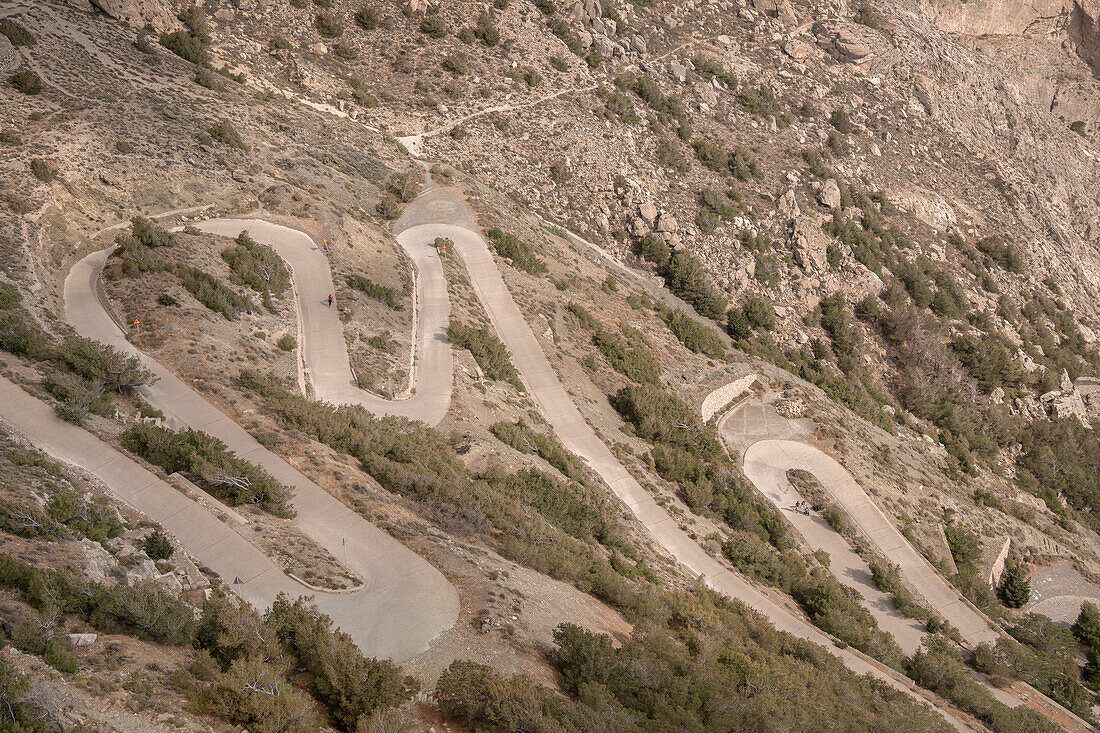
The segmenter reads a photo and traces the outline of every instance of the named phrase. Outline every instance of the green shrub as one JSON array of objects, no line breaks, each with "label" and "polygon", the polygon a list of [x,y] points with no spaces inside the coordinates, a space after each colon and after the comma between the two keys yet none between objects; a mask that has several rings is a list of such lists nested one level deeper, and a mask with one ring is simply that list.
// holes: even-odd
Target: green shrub
[{"label": "green shrub", "polygon": [[568,306],[568,310],[579,320],[584,327],[590,330],[596,330],[600,328],[600,322],[589,311],[579,304],[571,301]]},{"label": "green shrub", "polygon": [[355,21],[358,26],[364,30],[373,30],[378,27],[380,19],[378,11],[370,5],[363,5],[357,12],[355,16]]},{"label": "green shrub", "polygon": [[499,44],[501,37],[500,31],[493,22],[492,16],[487,13],[483,12],[479,14],[474,31],[475,37],[488,47],[493,47]]},{"label": "green shrub", "polygon": [[207,131],[213,139],[223,144],[246,152],[249,148],[233,124],[227,119],[223,118],[214,123]]},{"label": "green shrub", "polygon": [[32,175],[36,178],[43,182],[48,183],[52,182],[55,178],[57,174],[56,170],[47,161],[40,159],[32,159],[29,164]]},{"label": "green shrub", "polygon": [[534,275],[541,274],[547,272],[546,264],[533,253],[530,246],[515,235],[497,228],[492,228],[487,233],[489,241],[499,255],[509,260],[512,265],[517,268]]},{"label": "green shrub", "polygon": [[153,560],[167,560],[171,558],[174,553],[174,548],[169,537],[158,528],[148,535],[143,542],[143,548],[147,556]]},{"label": "green shrub", "polygon": [[771,115],[779,117],[780,111],[779,105],[773,92],[765,84],[760,84],[755,87],[741,87],[736,94],[736,101],[750,114],[764,117]]},{"label": "green shrub", "polygon": [[654,384],[659,383],[660,367],[647,344],[631,345],[623,338],[608,331],[598,330],[593,336],[593,343],[608,360],[614,369],[634,381]]},{"label": "green shrub", "polygon": [[837,108],[831,115],[830,120],[830,124],[838,131],[845,134],[850,134],[853,130],[850,118],[846,110],[842,108]]},{"label": "green shrub", "polygon": [[1100,649],[1100,611],[1094,603],[1084,602],[1077,618],[1072,627],[1072,633],[1079,642],[1087,647]]},{"label": "green shrub", "polygon": [[728,302],[709,282],[702,265],[696,257],[685,250],[676,250],[671,256],[661,273],[669,290],[693,307],[703,316],[714,319],[719,319],[724,315]]},{"label": "green shrub", "polygon": [[494,380],[507,382],[520,392],[525,391],[517,371],[511,362],[507,348],[495,335],[486,329],[468,325],[452,320],[447,331],[448,338],[456,347],[468,349],[473,357],[487,377]]},{"label": "green shrub", "polygon": [[853,17],[855,22],[866,26],[873,29],[878,27],[879,23],[876,13],[869,3],[863,2],[857,9]]},{"label": "green shrub", "polygon": [[182,58],[197,65],[206,65],[209,60],[209,52],[206,38],[189,30],[181,30],[161,35],[160,44],[173,53]]},{"label": "green shrub", "polygon": [[1030,581],[1023,566],[1018,563],[1012,562],[1005,567],[998,589],[998,595],[1002,602],[1009,608],[1020,608],[1027,604],[1030,599]]},{"label": "green shrub", "polygon": [[397,219],[401,214],[403,208],[400,198],[395,194],[391,192],[385,192],[376,207],[376,211],[383,219],[390,220]]},{"label": "green shrub", "polygon": [[58,348],[58,356],[72,371],[86,379],[96,381],[106,389],[121,392],[128,391],[153,381],[153,374],[142,365],[137,356],[127,354],[119,350],[91,339],[78,336],[66,338]]},{"label": "green shrub", "polygon": [[745,318],[751,328],[756,329],[771,330],[775,328],[775,317],[774,310],[770,302],[763,298],[756,296],[752,296],[745,303],[742,309]]},{"label": "green shrub", "polygon": [[667,243],[658,235],[650,231],[640,239],[637,246],[638,252],[645,260],[654,264],[660,269],[667,266],[671,257],[671,251]]},{"label": "green shrub", "polygon": [[261,294],[272,293],[280,297],[290,285],[290,273],[285,263],[274,250],[254,240],[243,230],[237,237],[235,245],[222,251],[221,256],[234,274],[234,281],[238,284],[246,286]]},{"label": "green shrub", "polygon": [[359,57],[360,54],[358,48],[352,43],[346,40],[342,40],[333,45],[333,51],[339,58],[347,60],[353,60]]},{"label": "green shrub", "polygon": [[331,39],[338,38],[343,34],[344,30],[343,26],[339,22],[335,15],[324,12],[316,14],[314,25],[316,29],[321,37]]},{"label": "green shrub", "polygon": [[33,46],[36,42],[34,35],[24,27],[10,18],[0,19],[0,34],[5,35],[14,47],[26,47]]},{"label": "green shrub", "polygon": [[448,34],[448,25],[442,15],[437,12],[427,14],[420,23],[419,28],[421,32],[435,39],[442,39]]},{"label": "green shrub", "polygon": [[1057,727],[1026,706],[1009,708],[993,698],[985,689],[972,679],[958,653],[942,636],[932,636],[926,640],[925,647],[917,651],[907,663],[907,675],[920,685],[946,698],[974,716],[998,733],[1023,733],[1027,731],[1056,731]]},{"label": "green shrub", "polygon": [[297,345],[297,342],[295,338],[289,334],[284,334],[277,342],[277,347],[283,351],[291,351],[295,349]]},{"label": "green shrub", "polygon": [[193,294],[198,301],[208,308],[223,315],[226,320],[234,320],[241,311],[252,310],[254,306],[251,300],[245,296],[238,294],[214,276],[188,265],[178,265],[171,269],[179,276],[182,286]]},{"label": "green shrub", "polygon": [[364,276],[356,274],[345,275],[345,283],[352,289],[362,292],[368,296],[384,303],[392,309],[400,311],[404,306],[398,300],[399,294],[391,288],[375,283]]},{"label": "green shrub", "polygon": [[568,478],[581,483],[587,481],[581,461],[571,453],[553,436],[536,431],[521,420],[514,423],[496,422],[491,429],[494,435],[502,442],[519,451],[538,455]]},{"label": "green shrub", "polygon": [[12,74],[9,78],[9,83],[16,89],[26,95],[36,95],[40,93],[42,89],[42,80],[33,70],[21,70]]},{"label": "green shrub", "polygon": [[307,679],[311,694],[328,708],[329,715],[338,730],[355,731],[358,720],[379,709],[396,706],[410,699],[420,688],[414,678],[401,674],[400,668],[390,661],[365,657],[348,634],[332,627],[331,619],[319,612],[311,600],[302,597],[293,602],[281,593],[265,616],[265,621],[274,631],[276,637]]},{"label": "green shrub", "polygon": [[719,334],[714,328],[701,324],[680,310],[670,309],[661,314],[664,320],[672,332],[685,347],[696,353],[703,353],[714,358],[722,359],[726,357],[725,346]]},{"label": "green shrub", "polygon": [[190,429],[176,432],[169,429],[146,424],[139,424],[131,427],[120,436],[125,448],[169,473],[180,472],[189,474],[220,499],[231,505],[256,504],[276,516],[291,517],[295,513],[291,506],[292,490],[261,468],[240,458],[221,441],[203,432]]}]

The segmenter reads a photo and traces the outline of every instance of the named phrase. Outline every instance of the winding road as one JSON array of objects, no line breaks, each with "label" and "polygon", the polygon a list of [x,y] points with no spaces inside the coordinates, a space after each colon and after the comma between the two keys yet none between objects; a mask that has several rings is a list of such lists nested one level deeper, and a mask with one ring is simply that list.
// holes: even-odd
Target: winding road
[{"label": "winding road", "polygon": [[[299,316],[300,363],[305,365],[316,399],[334,404],[360,405],[374,414],[402,416],[436,426],[446,414],[451,403],[453,363],[451,348],[446,336],[450,313],[447,285],[438,253],[432,242],[439,235],[432,224],[406,226],[395,237],[415,266],[414,307],[415,339],[411,363],[409,397],[389,400],[360,389],[353,373],[339,311],[327,304],[328,295],[335,292],[331,267],[326,256],[309,235],[301,231],[260,219],[214,219],[191,224],[202,231],[233,238],[244,231],[256,241],[272,248],[290,266]],[[409,222],[398,220],[398,228]]]},{"label": "winding road", "polygon": [[[1002,635],[990,625],[985,616],[961,596],[908,541],[842,465],[826,453],[800,440],[767,438],[759,439],[762,434],[777,434],[803,437],[804,430],[797,421],[784,419],[765,403],[753,401],[739,404],[717,422],[722,440],[735,449],[742,446],[744,475],[781,511],[812,548],[826,550],[830,556],[830,569],[841,583],[859,592],[880,627],[892,634],[904,652],[911,653],[920,647],[926,632],[922,626],[900,614],[889,597],[875,587],[866,561],[816,513],[805,515],[791,510],[794,503],[802,498],[786,477],[789,470],[803,470],[815,476],[832,499],[885,559],[898,566],[900,573],[923,598],[926,604],[958,629],[966,645],[972,648],[981,643],[995,643]],[[1042,693],[1021,682],[1021,692],[995,687],[979,676],[977,680],[995,699],[1012,708],[1026,703],[1070,730],[1091,730],[1085,722]]]},{"label": "winding road", "polygon": [[[895,689],[928,703],[930,696],[903,676],[849,648],[839,649],[832,639],[764,594],[721,561],[706,553],[626,470],[588,424],[565,389],[511,295],[466,203],[453,192],[433,186],[412,205],[397,226],[398,240],[420,270],[417,285],[418,313],[416,395],[405,401],[385,401],[354,386],[338,316],[322,302],[332,290],[332,275],[323,254],[306,234],[258,220],[214,220],[197,225],[206,231],[234,236],[244,228],[257,240],[273,246],[292,268],[303,323],[302,354],[310,369],[316,395],[330,401],[357,404],[383,414],[398,414],[438,423],[450,400],[451,356],[446,341],[429,335],[444,324],[449,312],[441,271],[436,281],[431,268],[440,266],[430,243],[439,235],[451,239],[468,272],[471,282],[532,396],[564,445],[587,462],[667,552],[708,586],[751,607],[779,629],[824,647],[857,674],[869,674]],[[141,391],[173,421],[216,435],[244,458],[258,464],[295,489],[296,523],[337,557],[342,537],[351,537],[347,563],[367,584],[363,590],[346,594],[318,594],[318,604],[369,653],[401,659],[414,655],[457,617],[458,597],[453,587],[430,564],[370,524],[255,440],[167,369],[134,348],[100,302],[95,288],[109,250],[99,250],[76,263],[65,283],[66,315],[78,332],[139,356],[160,380]],[[52,429],[31,437],[54,454],[99,474],[109,486],[145,484],[149,501],[142,511],[171,529],[198,558],[227,577],[241,575],[243,596],[262,608],[290,579],[262,567],[267,560],[254,549],[242,553],[227,541],[233,530],[209,525],[217,540],[205,542],[178,517],[208,515],[202,508],[179,505],[163,511],[156,502],[180,501],[178,492],[165,485],[115,475],[97,464],[99,451],[70,456],[51,439]],[[938,709],[957,730],[971,730],[959,717],[937,705]],[[239,572],[246,560],[257,567]]]},{"label": "winding road", "polygon": [[[64,283],[65,316],[78,333],[138,357],[158,380],[139,389],[145,399],[164,412],[171,423],[204,431],[224,441],[239,456],[260,466],[294,490],[295,524],[336,558],[346,554],[346,565],[364,580],[363,589],[350,593],[315,593],[316,603],[369,654],[403,660],[427,649],[429,642],[456,621],[459,609],[458,592],[434,566],[386,533],[378,529],[267,448],[162,365],[132,346],[98,297],[98,279],[111,248],[89,254],[74,265]],[[241,594],[262,609],[274,601],[276,584],[255,584],[246,579],[258,577],[246,567],[234,569],[245,560],[228,540],[236,534],[225,526],[214,543],[191,542],[198,538],[187,532],[177,535],[190,552],[229,580],[238,575],[243,581]],[[59,433],[55,439],[44,433],[35,441],[51,454],[64,455],[66,442]],[[150,518],[168,527],[175,515],[162,512],[153,504],[147,513]],[[124,498],[131,484],[106,477],[104,483]],[[93,473],[100,468],[94,460],[69,461]],[[157,493],[179,493],[165,485],[154,485]],[[188,514],[197,518],[206,511],[194,506]],[[415,404],[427,409],[429,398]],[[294,596],[306,591],[299,586]]]}]

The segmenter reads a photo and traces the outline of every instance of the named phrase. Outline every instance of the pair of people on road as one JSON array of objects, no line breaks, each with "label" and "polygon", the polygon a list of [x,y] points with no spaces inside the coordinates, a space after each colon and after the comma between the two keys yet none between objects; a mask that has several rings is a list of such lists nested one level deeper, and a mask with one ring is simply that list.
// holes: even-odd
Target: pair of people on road
[{"label": "pair of people on road", "polygon": [[807,502],[799,500],[795,503],[794,507],[795,511],[800,512],[808,516],[810,507]]}]

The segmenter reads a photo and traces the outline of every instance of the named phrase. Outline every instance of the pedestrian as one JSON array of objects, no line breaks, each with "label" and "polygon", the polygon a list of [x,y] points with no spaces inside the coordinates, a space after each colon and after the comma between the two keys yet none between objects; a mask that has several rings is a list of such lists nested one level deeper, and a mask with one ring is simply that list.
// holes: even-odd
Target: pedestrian
[{"label": "pedestrian", "polygon": [[329,294],[328,299],[328,307],[332,307],[334,301],[334,297],[333,294]]}]

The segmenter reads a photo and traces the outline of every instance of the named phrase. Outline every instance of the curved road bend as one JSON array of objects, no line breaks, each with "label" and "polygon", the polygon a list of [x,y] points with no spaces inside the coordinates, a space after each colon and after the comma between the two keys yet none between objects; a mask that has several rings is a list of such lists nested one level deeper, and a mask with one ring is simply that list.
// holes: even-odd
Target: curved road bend
[{"label": "curved road bend", "polygon": [[[928,605],[958,628],[963,639],[972,647],[984,642],[995,643],[1001,636],[912,546],[845,468],[830,456],[808,444],[796,440],[766,439],[752,444],[744,451],[743,466],[748,479],[780,509],[788,508],[801,497],[786,478],[787,470],[800,469],[813,474],[859,529],[917,590]],[[920,645],[924,630],[898,612],[890,599],[874,586],[866,562],[852,550],[847,541],[816,515],[808,517],[793,512],[787,517],[812,547],[822,547],[831,554],[830,568],[842,583],[859,591],[881,627],[893,635],[904,651],[911,652]],[[1076,730],[1091,730],[1087,723],[1044,694],[1024,683],[1020,694],[993,686],[981,678],[977,678],[988,693],[1007,706],[1016,707],[1031,701],[1034,708],[1053,721]]]},{"label": "curved road bend", "polygon": [[[0,376],[0,419],[56,460],[81,468],[105,484],[120,500],[167,529],[197,558],[229,583],[240,577],[240,596],[260,608],[268,607],[280,591],[294,598],[307,590],[289,576],[271,559],[205,508],[129,457],[87,431],[58,419],[51,408]],[[424,600],[417,598],[404,601],[374,584],[375,588],[347,593],[311,592],[319,608],[369,653],[404,658],[424,643],[416,634],[394,629],[389,607],[396,602],[406,613]],[[423,584],[413,583],[422,592],[428,590]]]},{"label": "curved road bend", "polygon": [[834,459],[818,449],[805,443],[785,440],[765,440],[753,444],[744,452],[744,468],[746,475],[768,498],[781,497],[791,498],[793,490],[786,478],[786,471],[794,469],[804,470],[814,475],[863,534],[869,538],[889,561],[898,565],[901,573],[915,588],[929,605],[959,630],[963,638],[971,646],[986,642],[995,643],[999,636],[982,615],[965,602],[912,546],[859,485],[847,470]]},{"label": "curved road bend", "polygon": [[[778,629],[819,645],[838,656],[847,667],[858,674],[870,674],[896,689],[927,703],[923,692],[907,679],[874,663],[849,649],[839,650],[830,638],[764,595],[747,581],[701,549],[619,462],[589,426],[564,388],[512,297],[482,237],[468,227],[469,215],[453,224],[437,224],[440,235],[452,239],[465,264],[473,285],[531,394],[539,404],[542,413],[567,448],[585,460],[629,508],[660,545],[696,576],[702,576],[709,587],[742,602],[766,618]],[[463,203],[453,194],[436,189],[436,196],[450,198],[452,209],[466,209]],[[940,708],[941,713],[957,730],[971,730],[961,721]]]},{"label": "curved road bend", "polygon": [[410,376],[410,396],[404,399],[387,400],[359,388],[352,370],[339,309],[327,306],[327,297],[335,291],[330,264],[325,254],[309,235],[299,230],[258,219],[214,219],[190,224],[202,231],[233,238],[243,231],[258,242],[273,248],[290,266],[300,317],[300,357],[307,367],[316,399],[330,403],[360,405],[374,414],[399,416],[437,425],[449,410],[452,393],[453,361],[451,347],[446,336],[450,313],[447,285],[438,253],[432,243],[437,235],[431,225],[411,226],[398,233],[396,238],[415,266],[414,336],[415,344]]},{"label": "curved road bend", "polygon": [[[294,490],[295,524],[336,558],[344,555],[343,539],[347,539],[347,566],[364,580],[364,589],[347,595],[318,594],[319,604],[368,654],[404,660],[427,649],[428,643],[457,620],[459,608],[458,592],[434,566],[389,535],[381,531],[287,463],[284,459],[262,447],[254,438],[158,362],[150,358],[130,344],[121,328],[114,322],[96,293],[100,274],[110,249],[96,251],[76,263],[65,280],[64,295],[66,318],[79,334],[108,344],[136,357],[159,378],[154,384],[139,388],[142,395],[176,424],[190,427],[218,437],[241,457],[259,465]],[[245,584],[240,592],[263,608],[275,598],[266,588],[254,589]],[[188,513],[196,518],[209,515],[199,507]],[[108,481],[113,490],[125,492],[125,488]],[[217,563],[201,557],[212,568]]]}]

